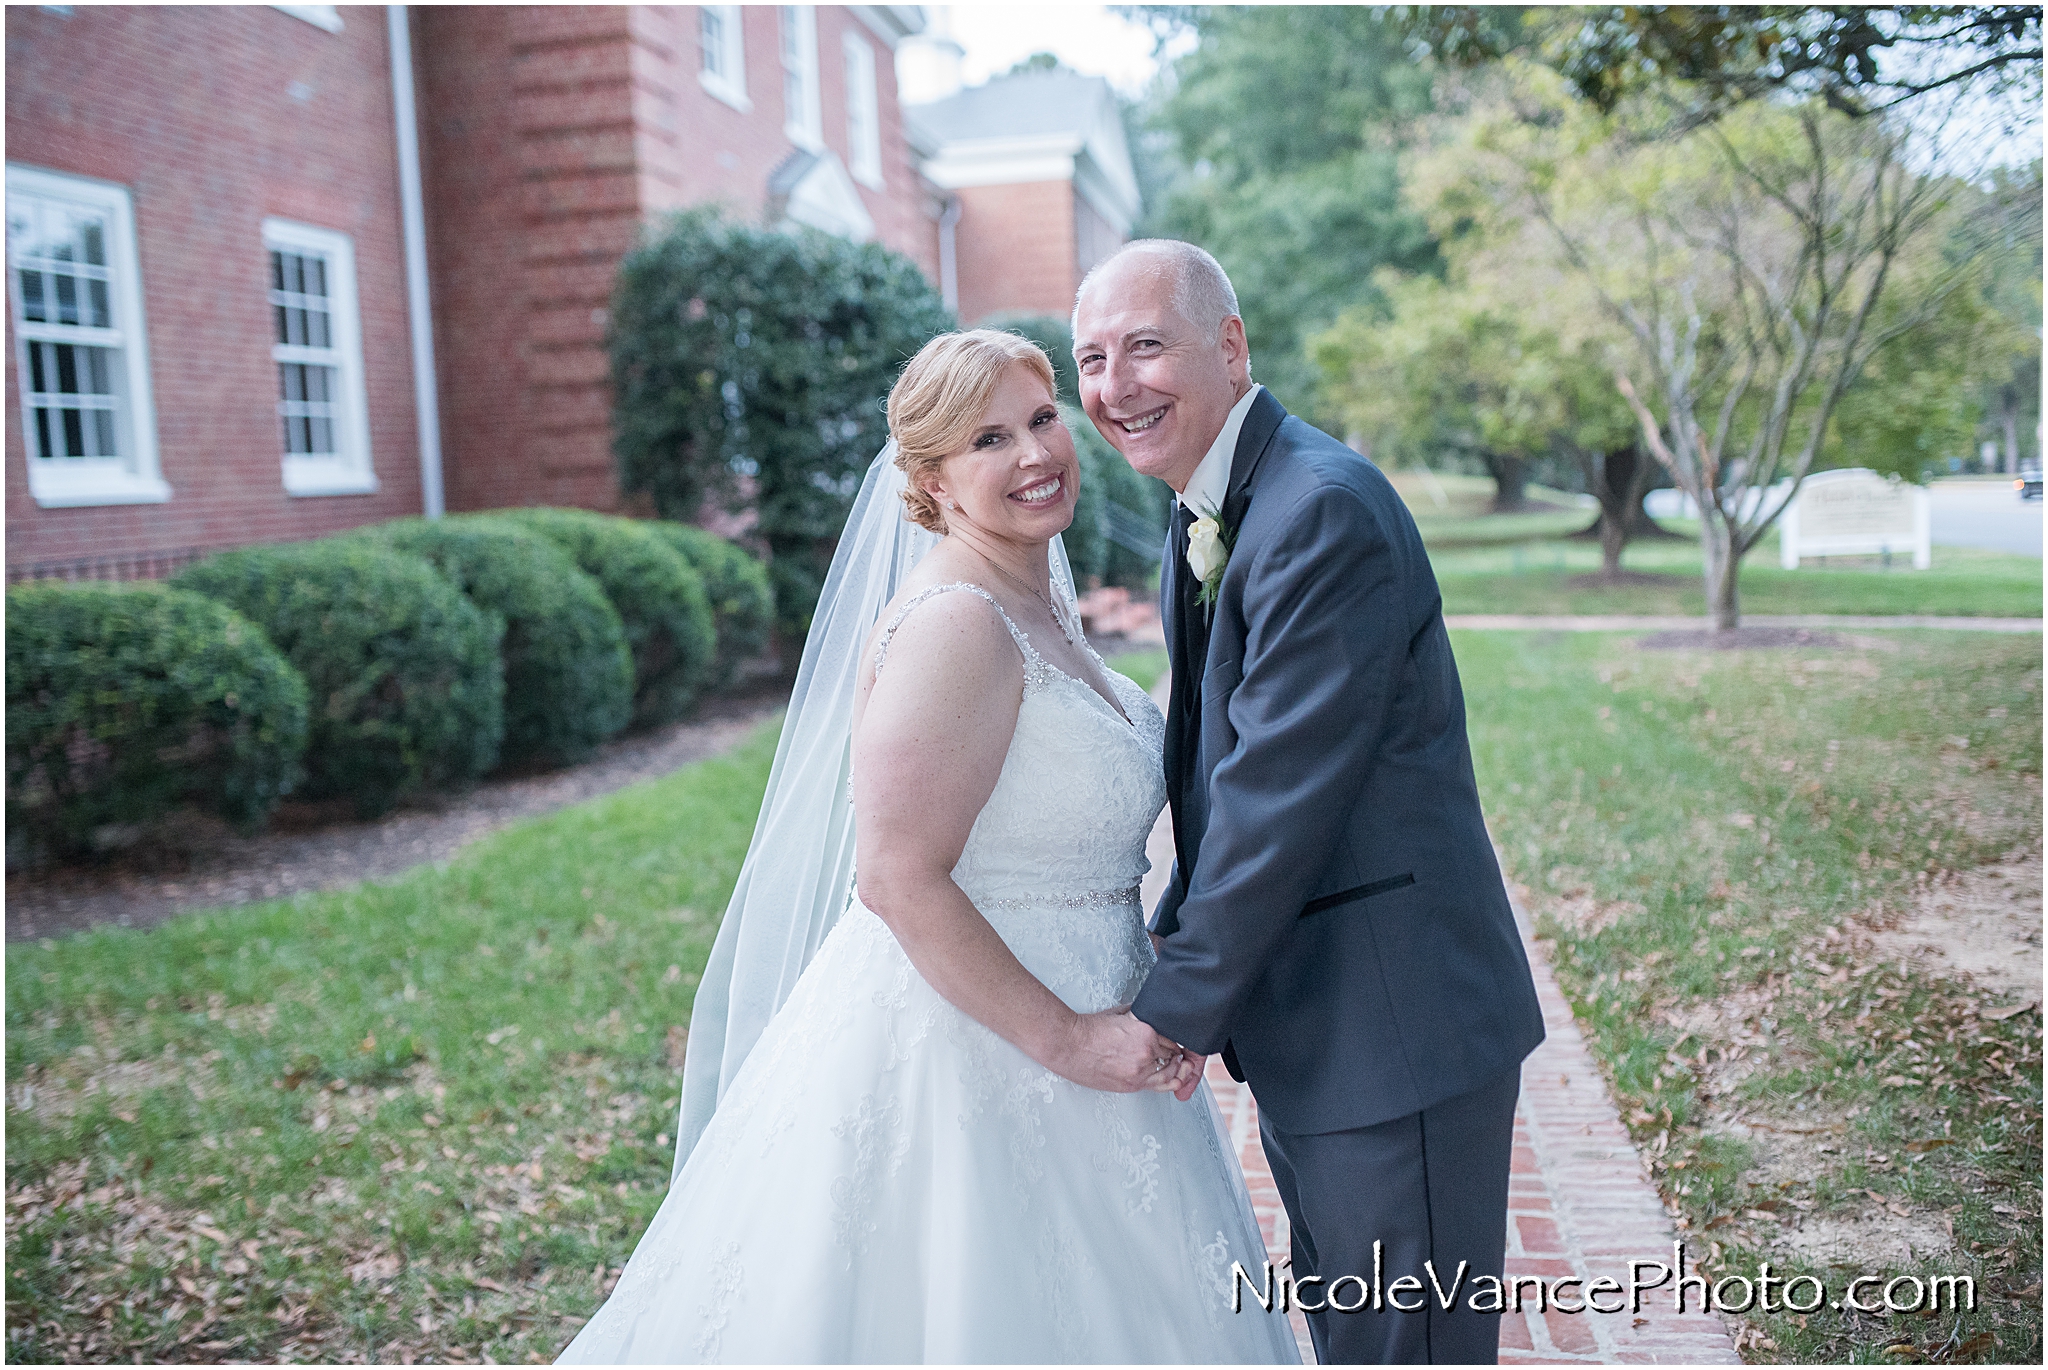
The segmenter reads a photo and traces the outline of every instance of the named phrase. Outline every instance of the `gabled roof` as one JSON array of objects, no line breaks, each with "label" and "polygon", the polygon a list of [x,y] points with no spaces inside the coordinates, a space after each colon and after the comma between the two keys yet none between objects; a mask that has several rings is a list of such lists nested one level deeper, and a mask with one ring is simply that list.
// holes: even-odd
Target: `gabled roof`
[{"label": "gabled roof", "polygon": [[771,171],[768,181],[768,215],[771,220],[800,222],[857,242],[868,241],[874,236],[874,224],[849,174],[834,152],[794,149]]},{"label": "gabled roof", "polygon": [[947,188],[1067,178],[1104,216],[1126,233],[1139,215],[1141,203],[1117,98],[1106,80],[1062,69],[1016,72],[929,103],[903,109],[912,144],[931,150],[923,171],[934,183]]}]

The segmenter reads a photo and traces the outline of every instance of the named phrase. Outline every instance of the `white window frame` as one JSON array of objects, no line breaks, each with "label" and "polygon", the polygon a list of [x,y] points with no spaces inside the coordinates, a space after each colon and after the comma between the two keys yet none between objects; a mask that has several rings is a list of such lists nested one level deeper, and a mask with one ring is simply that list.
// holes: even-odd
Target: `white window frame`
[{"label": "white window frame", "polygon": [[743,113],[751,112],[753,105],[746,92],[745,61],[742,8],[738,5],[699,5],[700,85],[713,96]]},{"label": "white window frame", "polygon": [[849,30],[843,34],[846,74],[846,101],[848,164],[854,178],[872,189],[884,189],[880,151],[880,115],[878,82],[874,48]]},{"label": "white window frame", "polygon": [[781,64],[784,72],[785,134],[797,145],[813,152],[823,148],[821,97],[815,7],[808,5],[780,5],[778,20]]},{"label": "white window frame", "polygon": [[[161,479],[132,197],[124,186],[8,163],[5,174],[10,209],[27,199],[65,204],[104,214],[109,328],[28,321],[16,263],[17,239],[9,232],[7,251],[8,283],[30,494],[40,507],[73,507],[164,502],[172,496],[171,487]],[[31,383],[33,369],[27,348],[38,342],[91,346],[119,352],[113,371],[116,457],[45,458],[37,433]]]},{"label": "white window frame", "polygon": [[[271,356],[274,364],[298,363],[332,367],[336,373],[333,397],[336,454],[312,456],[283,452],[278,393],[272,389],[273,434],[279,434],[283,486],[294,497],[371,493],[380,488],[373,472],[363,360],[359,304],[352,239],[341,232],[269,217],[262,224],[266,304],[270,303],[270,253],[275,250],[322,257],[324,261],[329,305],[330,347],[318,348],[276,342],[272,331]],[[272,327],[273,315],[266,309],[266,328]],[[271,385],[278,384],[274,365]]]}]

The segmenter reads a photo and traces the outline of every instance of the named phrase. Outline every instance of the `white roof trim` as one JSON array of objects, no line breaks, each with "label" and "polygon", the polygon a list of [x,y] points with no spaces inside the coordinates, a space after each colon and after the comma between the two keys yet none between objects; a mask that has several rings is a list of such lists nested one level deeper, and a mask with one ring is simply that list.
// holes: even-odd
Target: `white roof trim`
[{"label": "white roof trim", "polygon": [[783,210],[784,220],[808,225],[857,242],[869,241],[874,237],[875,224],[851,176],[836,154],[828,150],[816,155],[816,161],[790,189]]},{"label": "white roof trim", "polygon": [[854,5],[847,8],[893,52],[902,39],[921,32],[926,28],[926,15],[923,5]]}]

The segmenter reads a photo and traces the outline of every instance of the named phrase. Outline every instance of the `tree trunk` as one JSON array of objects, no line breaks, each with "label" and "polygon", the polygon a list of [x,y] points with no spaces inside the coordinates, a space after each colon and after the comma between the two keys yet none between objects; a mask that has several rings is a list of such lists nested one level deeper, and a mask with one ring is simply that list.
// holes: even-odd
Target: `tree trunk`
[{"label": "tree trunk", "polygon": [[1527,465],[1519,456],[1487,454],[1484,459],[1489,472],[1496,481],[1496,494],[1491,512],[1498,513],[1520,512],[1526,508]]},{"label": "tree trunk", "polygon": [[1715,632],[1730,632],[1739,627],[1739,561],[1733,553],[1730,531],[1718,518],[1702,507],[1700,520],[1706,597]]},{"label": "tree trunk", "polygon": [[1570,536],[1601,542],[1604,575],[1611,578],[1620,573],[1622,554],[1629,543],[1641,537],[1673,537],[1654,522],[1643,508],[1643,500],[1657,468],[1633,446],[1605,452],[1577,452],[1577,456],[1586,488],[1597,500],[1601,510],[1594,523]]}]

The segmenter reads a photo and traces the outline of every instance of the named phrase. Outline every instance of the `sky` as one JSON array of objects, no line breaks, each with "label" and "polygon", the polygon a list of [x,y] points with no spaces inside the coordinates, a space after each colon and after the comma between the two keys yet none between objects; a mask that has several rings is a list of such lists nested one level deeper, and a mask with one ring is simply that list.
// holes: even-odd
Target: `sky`
[{"label": "sky", "polygon": [[965,51],[962,74],[967,85],[975,85],[1039,51],[1051,51],[1073,70],[1107,78],[1120,92],[1133,98],[1141,94],[1156,70],[1152,33],[1145,27],[1118,17],[1105,5],[1057,4],[967,4],[926,8],[936,22],[942,7],[953,35]]}]

